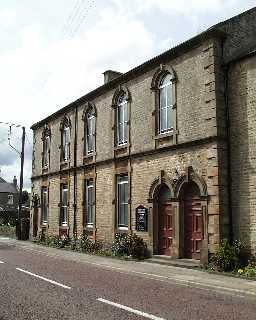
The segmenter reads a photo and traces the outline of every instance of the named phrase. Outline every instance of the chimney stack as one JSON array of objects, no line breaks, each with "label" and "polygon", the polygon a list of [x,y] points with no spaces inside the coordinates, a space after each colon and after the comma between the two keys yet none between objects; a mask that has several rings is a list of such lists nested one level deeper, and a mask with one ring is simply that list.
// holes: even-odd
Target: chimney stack
[{"label": "chimney stack", "polygon": [[116,78],[117,78],[123,74],[121,73],[116,71],[110,70],[108,70],[103,73],[104,77],[104,84],[105,84],[111,81]]},{"label": "chimney stack", "polygon": [[14,186],[17,188],[17,180],[16,176],[14,176],[13,181]]}]

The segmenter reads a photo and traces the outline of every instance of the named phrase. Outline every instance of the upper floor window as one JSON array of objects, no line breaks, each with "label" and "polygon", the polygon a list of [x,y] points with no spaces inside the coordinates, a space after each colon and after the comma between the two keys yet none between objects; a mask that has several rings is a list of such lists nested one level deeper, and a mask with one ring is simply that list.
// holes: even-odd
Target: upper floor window
[{"label": "upper floor window", "polygon": [[9,205],[13,205],[14,204],[13,195],[8,195],[7,205],[8,204]]},{"label": "upper floor window", "polygon": [[41,190],[41,223],[43,224],[47,224],[48,222],[48,189],[47,187],[43,187]]},{"label": "upper floor window", "polygon": [[87,103],[83,114],[84,128],[84,154],[87,156],[93,155],[95,151],[95,143],[96,123],[96,109],[93,103]]},{"label": "upper floor window", "polygon": [[85,223],[86,227],[93,227],[94,223],[94,184],[93,179],[87,179],[89,180],[85,180]]},{"label": "upper floor window", "polygon": [[126,144],[128,139],[128,108],[127,101],[124,95],[121,95],[118,100],[117,109],[117,144],[120,145]]},{"label": "upper floor window", "polygon": [[60,127],[61,133],[61,161],[64,162],[70,160],[70,151],[71,133],[71,123],[69,118],[65,116],[61,123]]},{"label": "upper floor window", "polygon": [[163,77],[160,83],[159,90],[159,133],[165,133],[173,129],[172,124],[172,108],[173,104],[172,93],[172,77],[169,73]]},{"label": "upper floor window", "polygon": [[63,226],[67,226],[68,224],[68,185],[66,184],[61,184],[61,195],[60,212],[60,225]]},{"label": "upper floor window", "polygon": [[155,101],[154,110],[152,114],[154,118],[154,134],[156,139],[164,137],[172,139],[173,143],[177,143],[177,122],[176,99],[176,75],[174,71],[170,66],[161,65],[156,71],[153,77],[151,85],[151,89],[154,93]]},{"label": "upper floor window", "polygon": [[120,175],[118,176],[117,177],[117,227],[120,229],[127,229],[128,227],[128,175]]},{"label": "upper floor window", "polygon": [[129,116],[130,110],[130,103],[131,99],[130,94],[127,88],[123,87],[119,87],[114,94],[112,101],[112,107],[114,110],[114,124],[113,128],[115,133],[114,135],[115,139],[115,146],[120,147],[118,146],[122,146],[126,147],[129,143],[129,138],[130,118],[130,114]]},{"label": "upper floor window", "polygon": [[47,168],[49,166],[50,158],[50,138],[51,132],[48,126],[46,125],[43,130],[42,137],[43,144],[42,159],[42,166],[43,168]]}]

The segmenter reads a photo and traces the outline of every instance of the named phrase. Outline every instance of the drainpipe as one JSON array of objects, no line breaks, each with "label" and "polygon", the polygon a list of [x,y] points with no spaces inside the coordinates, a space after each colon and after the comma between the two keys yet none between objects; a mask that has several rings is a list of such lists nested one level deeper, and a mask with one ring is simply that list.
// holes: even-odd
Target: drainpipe
[{"label": "drainpipe", "polygon": [[77,124],[78,112],[77,107],[76,105],[75,112],[75,127],[74,146],[74,182],[73,201],[73,238],[77,239]]},{"label": "drainpipe", "polygon": [[229,237],[230,241],[233,241],[233,226],[232,205],[232,194],[231,187],[232,183],[231,166],[231,155],[230,126],[230,114],[228,96],[229,75],[229,64],[227,64],[224,68],[224,97],[225,101],[226,117],[227,138],[227,161],[228,169],[227,167],[228,181],[228,191],[229,211],[229,226],[230,224],[229,233]]}]

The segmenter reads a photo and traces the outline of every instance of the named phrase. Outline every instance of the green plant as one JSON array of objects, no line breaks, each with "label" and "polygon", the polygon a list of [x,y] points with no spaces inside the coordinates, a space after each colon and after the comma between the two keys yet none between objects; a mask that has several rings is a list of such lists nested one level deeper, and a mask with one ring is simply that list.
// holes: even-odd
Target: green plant
[{"label": "green plant", "polygon": [[112,251],[115,256],[128,256],[129,254],[129,245],[127,233],[126,235],[125,233],[121,234],[117,233],[115,236],[115,238],[112,245]]},{"label": "green plant", "polygon": [[133,258],[142,259],[146,257],[146,252],[147,246],[143,239],[137,235],[135,234],[116,234],[115,237],[112,247],[112,251],[115,256],[132,256]]},{"label": "green plant", "polygon": [[94,241],[90,239],[88,234],[87,233],[83,233],[78,239],[78,241],[76,245],[76,248],[80,251],[86,253],[96,253],[102,250],[102,243],[99,241]]},{"label": "green plant", "polygon": [[220,271],[231,271],[240,267],[244,264],[243,259],[244,253],[243,255],[244,249],[244,248],[241,242],[242,241],[236,240],[232,243],[226,239],[225,239],[223,240],[222,240],[218,249],[214,256],[212,257],[211,261],[214,266]]}]

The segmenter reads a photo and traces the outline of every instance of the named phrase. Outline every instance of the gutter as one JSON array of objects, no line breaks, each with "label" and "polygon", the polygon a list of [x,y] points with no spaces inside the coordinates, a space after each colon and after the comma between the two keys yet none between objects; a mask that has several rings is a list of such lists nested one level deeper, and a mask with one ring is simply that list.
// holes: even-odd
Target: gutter
[{"label": "gutter", "polygon": [[227,161],[228,167],[227,165],[228,182],[228,186],[229,214],[229,226],[230,224],[229,231],[229,237],[230,241],[233,241],[233,236],[234,238],[233,231],[233,226],[232,205],[232,193],[231,188],[232,184],[231,165],[231,156],[230,127],[230,117],[229,102],[228,95],[229,75],[229,65],[225,65],[227,66],[224,66],[224,95],[226,114],[226,118],[227,138]]}]

